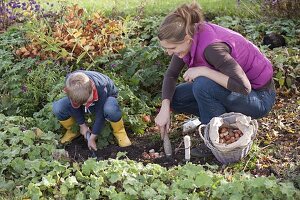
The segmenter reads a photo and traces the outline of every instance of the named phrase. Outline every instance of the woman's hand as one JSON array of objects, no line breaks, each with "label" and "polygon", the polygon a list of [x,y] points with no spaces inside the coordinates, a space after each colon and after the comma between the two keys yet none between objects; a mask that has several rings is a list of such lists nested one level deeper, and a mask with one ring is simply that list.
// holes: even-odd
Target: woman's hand
[{"label": "woman's hand", "polygon": [[207,74],[207,69],[209,69],[208,67],[202,66],[200,67],[194,67],[190,68],[184,73],[183,77],[185,81],[190,82],[191,82],[196,78],[200,76],[205,76],[206,72]]},{"label": "woman's hand", "polygon": [[229,89],[227,88],[229,76],[226,75],[220,72],[213,69],[209,68],[205,66],[200,66],[202,67],[196,67],[190,68],[185,72],[183,76],[184,80],[190,82],[194,81],[194,79],[200,76],[206,77],[210,79],[223,87]]},{"label": "woman's hand", "polygon": [[158,114],[155,119],[155,123],[159,129],[161,136],[162,140],[164,138],[164,134],[169,132],[171,122],[170,117],[170,108],[169,104],[170,104],[169,100],[164,100],[159,113]]},{"label": "woman's hand", "polygon": [[158,115],[157,115],[155,119],[155,123],[158,127],[161,135],[162,140],[164,138],[164,134],[167,134],[169,132],[170,124],[170,113],[168,113],[170,112],[160,111]]}]

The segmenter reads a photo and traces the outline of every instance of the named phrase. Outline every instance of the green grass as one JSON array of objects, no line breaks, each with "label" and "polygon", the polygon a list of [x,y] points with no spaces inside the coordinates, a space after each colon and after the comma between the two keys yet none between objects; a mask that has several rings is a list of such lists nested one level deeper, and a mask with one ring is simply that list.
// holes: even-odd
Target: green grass
[{"label": "green grass", "polygon": [[[173,10],[180,5],[184,3],[190,3],[194,1],[190,0],[143,0],[145,1],[137,0],[80,0],[60,0],[61,2],[65,2],[67,5],[76,4],[86,9],[90,12],[100,11],[106,13],[120,13],[134,15],[141,12],[141,8],[144,7],[144,11],[146,15],[165,14]],[[256,13],[251,10],[257,10],[258,6],[253,3],[249,3],[249,1],[245,0],[241,1],[240,5],[237,5],[237,1],[233,0],[197,0],[205,12],[215,13],[217,15],[227,15],[250,16]],[[58,0],[50,0],[46,1],[38,0],[43,4],[47,2],[53,3],[57,5]]]}]

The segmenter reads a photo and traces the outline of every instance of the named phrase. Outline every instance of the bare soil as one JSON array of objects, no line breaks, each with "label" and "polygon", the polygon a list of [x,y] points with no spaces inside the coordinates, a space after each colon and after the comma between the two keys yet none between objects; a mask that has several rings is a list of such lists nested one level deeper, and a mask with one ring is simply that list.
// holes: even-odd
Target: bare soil
[{"label": "bare soil", "polygon": [[[184,146],[180,141],[172,140],[173,155],[170,157],[163,155],[158,158],[151,159],[144,158],[143,154],[144,152],[149,153],[149,150],[153,149],[157,152],[163,154],[164,151],[163,146],[163,141],[155,138],[156,133],[149,132],[142,136],[131,137],[132,145],[128,147],[120,147],[115,144],[112,144],[102,149],[98,149],[95,153],[98,160],[103,160],[111,158],[116,158],[118,152],[126,152],[126,155],[129,159],[145,163],[143,164],[151,163],[155,163],[168,168],[186,163],[185,157]],[[92,152],[87,148],[87,145],[83,137],[79,137],[64,148],[68,151],[70,157],[73,161],[77,161],[81,162],[93,156]],[[203,164],[207,163],[212,164],[219,164],[212,154],[211,156],[200,158],[196,158],[192,157],[190,162]]]}]

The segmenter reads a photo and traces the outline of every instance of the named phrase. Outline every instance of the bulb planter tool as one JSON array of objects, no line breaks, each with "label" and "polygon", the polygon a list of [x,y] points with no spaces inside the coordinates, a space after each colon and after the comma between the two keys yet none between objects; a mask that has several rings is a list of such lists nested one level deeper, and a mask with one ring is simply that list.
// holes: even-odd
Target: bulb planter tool
[{"label": "bulb planter tool", "polygon": [[173,156],[172,155],[172,147],[170,142],[169,137],[167,133],[164,134],[163,143],[165,154],[167,157]]}]

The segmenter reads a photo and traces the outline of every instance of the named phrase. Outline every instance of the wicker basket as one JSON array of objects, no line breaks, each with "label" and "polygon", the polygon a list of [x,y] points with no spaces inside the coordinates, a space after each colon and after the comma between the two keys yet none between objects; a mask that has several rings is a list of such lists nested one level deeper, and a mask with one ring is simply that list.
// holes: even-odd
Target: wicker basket
[{"label": "wicker basket", "polygon": [[[242,147],[238,147],[229,151],[222,151],[214,146],[212,144],[209,137],[209,128],[210,124],[204,125],[200,125],[199,128],[199,134],[200,136],[203,140],[205,144],[212,152],[218,161],[222,163],[223,164],[227,164],[237,162],[247,155],[252,146],[254,138],[255,138],[257,132],[258,126],[257,121],[255,120],[251,120],[250,124],[254,126],[254,131],[250,141],[247,145]],[[232,113],[225,113],[219,117],[223,118],[224,122],[231,124],[235,122],[236,117],[243,115],[244,114],[230,112]],[[204,130],[204,134],[202,136],[202,130]]]}]

